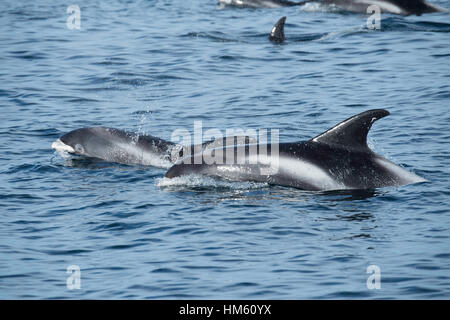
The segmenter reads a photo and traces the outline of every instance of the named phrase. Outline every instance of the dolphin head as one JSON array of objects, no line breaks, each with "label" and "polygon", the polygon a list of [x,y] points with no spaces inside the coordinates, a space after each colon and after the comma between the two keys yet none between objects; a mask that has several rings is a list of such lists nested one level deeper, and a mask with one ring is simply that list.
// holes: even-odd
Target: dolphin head
[{"label": "dolphin head", "polygon": [[84,142],[88,128],[84,128],[80,129],[74,130],[60,137],[59,139],[52,143],[52,148],[60,153],[67,153],[71,154],[84,155],[86,154],[85,141]]},{"label": "dolphin head", "polygon": [[60,153],[67,153],[76,155],[87,156],[93,156],[95,153],[95,149],[105,144],[102,132],[98,131],[106,131],[107,133],[108,128],[81,128],[72,131],[62,136],[51,145],[53,149]]}]

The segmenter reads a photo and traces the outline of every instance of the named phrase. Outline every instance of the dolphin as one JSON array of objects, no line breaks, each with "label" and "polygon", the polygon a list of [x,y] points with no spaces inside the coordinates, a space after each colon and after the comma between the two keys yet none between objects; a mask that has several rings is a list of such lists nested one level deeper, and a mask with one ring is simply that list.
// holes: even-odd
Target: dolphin
[{"label": "dolphin", "polygon": [[219,0],[219,5],[227,5],[245,8],[274,8],[304,5],[308,3],[319,3],[334,6],[341,10],[360,13],[367,13],[368,6],[377,5],[380,9],[382,13],[390,13],[402,15],[421,15],[425,13],[441,12],[446,10],[431,4],[424,0],[308,0],[296,2],[291,1],[269,0]]},{"label": "dolphin", "polygon": [[283,0],[218,0],[218,4],[221,6],[233,6],[243,8],[273,8],[288,7],[293,6],[302,5],[306,3],[305,1],[298,2]]},{"label": "dolphin", "polygon": [[153,166],[163,168],[167,168],[171,166],[173,161],[172,156],[172,151],[175,146],[174,143],[149,135],[140,135],[114,128],[102,127],[90,127],[77,129],[65,134],[55,141],[51,147],[62,155],[66,154],[99,159],[109,162],[114,162],[126,164],[137,164]]},{"label": "dolphin", "polygon": [[269,35],[270,42],[271,41],[275,43],[280,43],[284,42],[285,38],[284,30],[285,20],[286,22],[286,18],[285,16],[281,18],[277,21],[277,22],[272,29],[270,34]]},{"label": "dolphin", "polygon": [[320,0],[316,2],[321,2],[330,5],[334,5],[338,8],[346,11],[360,13],[367,13],[369,6],[374,5],[379,6],[381,13],[389,13],[403,15],[420,15],[427,13],[441,12],[443,9],[431,4],[424,0]]},{"label": "dolphin", "polygon": [[185,146],[150,135],[142,135],[114,128],[102,127],[91,127],[77,129],[65,134],[52,143],[51,147],[64,157],[68,156],[77,156],[100,159],[104,161],[126,164],[136,164],[167,169],[180,159],[196,152],[204,151],[209,148],[215,148],[219,146],[246,144],[257,142],[253,137],[236,135],[219,139],[214,139],[198,145]]},{"label": "dolphin", "polygon": [[[192,155],[179,160],[166,173],[165,178],[171,178],[189,175],[204,175],[222,178],[233,181],[252,181],[309,190],[373,189],[390,186],[398,186],[425,181],[426,180],[406,170],[372,151],[367,145],[367,135],[374,121],[389,115],[388,111],[381,109],[374,109],[356,115],[340,123],[332,128],[310,140],[290,143],[266,144],[248,144],[244,146],[227,146],[205,150],[202,154]],[[213,152],[217,157],[214,162],[210,162]]]}]

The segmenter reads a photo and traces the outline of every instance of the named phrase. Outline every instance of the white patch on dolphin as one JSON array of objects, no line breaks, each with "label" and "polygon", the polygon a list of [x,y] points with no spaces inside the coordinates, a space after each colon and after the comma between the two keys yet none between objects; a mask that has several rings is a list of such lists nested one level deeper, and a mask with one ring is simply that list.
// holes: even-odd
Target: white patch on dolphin
[{"label": "white patch on dolphin", "polygon": [[392,175],[399,177],[404,183],[402,184],[410,184],[427,181],[427,180],[397,165],[386,159],[382,158],[378,158],[374,160],[381,166],[392,173]]},{"label": "white patch on dolphin", "polygon": [[403,10],[398,6],[392,3],[385,1],[364,0],[355,0],[356,3],[360,3],[368,6],[367,7],[371,6],[369,5],[374,5],[378,6],[381,10],[383,12],[388,12],[396,14],[403,14],[406,12]]},{"label": "white patch on dolphin", "polygon": [[321,190],[333,190],[348,189],[345,185],[335,180],[325,171],[321,168],[313,164],[303,160],[285,157],[281,157],[279,160],[279,173],[284,175],[288,175],[300,181],[303,181]]}]

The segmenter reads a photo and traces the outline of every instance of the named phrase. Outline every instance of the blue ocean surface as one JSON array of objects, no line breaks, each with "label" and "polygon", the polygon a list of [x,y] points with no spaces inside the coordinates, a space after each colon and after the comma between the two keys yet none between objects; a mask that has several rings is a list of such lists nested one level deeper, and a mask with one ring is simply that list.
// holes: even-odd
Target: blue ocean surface
[{"label": "blue ocean surface", "polygon": [[[216,0],[168,1],[163,0],[59,1],[0,1],[0,299],[420,299],[450,299],[450,14],[441,13],[407,17],[383,14],[380,31],[367,28],[368,15],[347,13],[316,6],[264,9],[218,8]],[[206,178],[173,183],[164,178],[165,169],[78,159],[64,159],[50,148],[53,141],[72,129],[91,126],[109,126],[170,139],[173,132],[181,127],[192,133],[195,121],[202,121],[204,128],[279,129],[281,142],[308,140],[353,115],[372,108],[385,108],[392,114],[375,123],[369,135],[370,146],[376,152],[424,178],[428,182],[368,191],[342,191],[312,192],[249,182],[236,183]],[[282,45],[272,44],[267,37],[276,20],[287,15],[286,40]],[[67,27],[69,5],[80,6],[80,29]],[[372,265],[379,271],[380,289],[370,286]],[[429,0],[450,10],[449,0]]]}]

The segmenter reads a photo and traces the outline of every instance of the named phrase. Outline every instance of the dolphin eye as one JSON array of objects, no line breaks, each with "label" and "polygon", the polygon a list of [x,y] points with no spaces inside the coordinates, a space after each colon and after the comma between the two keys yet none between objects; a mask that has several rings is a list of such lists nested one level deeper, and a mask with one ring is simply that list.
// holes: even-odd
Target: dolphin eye
[{"label": "dolphin eye", "polygon": [[76,144],[75,147],[75,151],[79,153],[83,153],[84,151],[84,149],[82,145],[78,144]]}]

